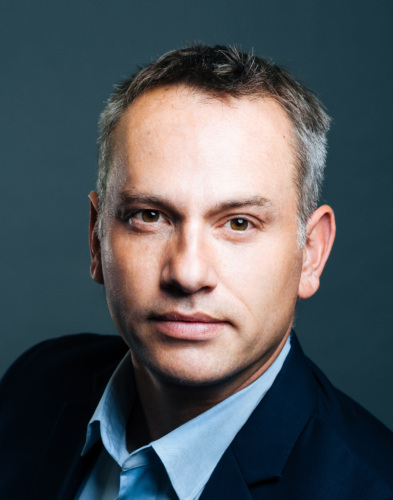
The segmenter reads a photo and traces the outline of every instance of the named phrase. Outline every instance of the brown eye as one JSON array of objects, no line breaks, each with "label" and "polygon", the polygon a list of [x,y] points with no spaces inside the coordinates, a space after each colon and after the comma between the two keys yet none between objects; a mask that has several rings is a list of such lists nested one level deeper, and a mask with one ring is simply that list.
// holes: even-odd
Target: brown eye
[{"label": "brown eye", "polygon": [[150,210],[143,210],[141,213],[141,217],[144,222],[151,223],[157,222],[159,220],[160,214],[158,211]]},{"label": "brown eye", "polygon": [[237,219],[232,219],[230,222],[230,228],[236,231],[244,231],[248,229],[249,227],[249,222],[245,219],[239,218],[235,218]]}]

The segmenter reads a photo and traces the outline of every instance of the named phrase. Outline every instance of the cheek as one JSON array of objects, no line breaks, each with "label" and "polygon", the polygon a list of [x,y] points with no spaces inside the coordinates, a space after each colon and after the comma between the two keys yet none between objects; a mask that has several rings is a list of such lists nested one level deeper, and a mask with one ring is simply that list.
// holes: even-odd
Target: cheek
[{"label": "cheek", "polygon": [[128,301],[137,299],[146,289],[151,288],[153,282],[157,284],[158,274],[158,268],[157,249],[154,249],[154,245],[146,245],[142,238],[131,239],[114,238],[104,246],[103,259],[103,269],[105,285],[108,291],[114,291],[120,293]]},{"label": "cheek", "polygon": [[266,238],[263,245],[258,246],[254,245],[242,246],[220,251],[220,280],[224,287],[239,299],[249,309],[261,311],[272,307],[279,308],[289,302],[295,301],[301,272],[301,252],[294,252],[293,244],[288,246],[288,242],[278,241],[270,241]]}]

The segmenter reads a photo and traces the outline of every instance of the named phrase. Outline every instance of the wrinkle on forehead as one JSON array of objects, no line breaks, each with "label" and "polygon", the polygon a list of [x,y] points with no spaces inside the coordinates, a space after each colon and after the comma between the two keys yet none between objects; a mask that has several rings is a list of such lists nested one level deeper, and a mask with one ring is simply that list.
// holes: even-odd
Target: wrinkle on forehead
[{"label": "wrinkle on forehead", "polygon": [[[293,178],[292,126],[283,108],[271,99],[246,99],[228,98],[224,101],[211,98],[183,87],[159,88],[141,95],[122,116],[115,131],[116,148],[113,165],[108,180],[108,192],[138,185],[139,190],[148,191],[146,183],[149,179],[149,171],[159,184],[164,178],[166,185],[176,186],[177,193],[187,200],[194,196],[204,199],[207,195],[212,203],[212,195],[219,204],[221,195],[233,198],[232,193],[223,192],[227,170],[236,166],[242,179],[248,178],[248,184],[253,186],[264,174],[259,166],[265,164],[286,164],[277,175],[276,192],[287,184],[290,178],[292,190],[296,188]],[[259,156],[255,162],[255,144],[266,145],[260,148]],[[254,162],[255,168],[241,168],[244,164]],[[269,120],[264,119],[264,113],[269,113]],[[223,148],[231,148],[230,156]],[[227,137],[231,138],[230,143],[224,143]],[[251,144],[251,152],[246,146]],[[201,169],[200,165],[209,167]]]},{"label": "wrinkle on forehead", "polygon": [[[197,126],[201,121],[200,106],[203,105],[203,112],[207,123],[212,115],[218,115],[217,111],[221,111],[220,115],[223,121],[227,120],[229,124],[233,124],[233,116],[226,117],[226,111],[235,110],[241,115],[247,115],[249,109],[253,109],[258,104],[262,107],[260,111],[263,115],[263,107],[267,106],[274,109],[274,114],[270,113],[270,119],[273,129],[279,126],[278,122],[284,119],[287,123],[288,132],[282,141],[294,143],[293,136],[293,127],[285,110],[274,99],[254,96],[238,98],[227,96],[215,96],[184,85],[176,85],[178,86],[160,87],[144,93],[135,100],[123,114],[118,123],[114,132],[115,152],[122,157],[126,137],[135,134],[136,138],[139,134],[167,134],[170,128],[162,129],[157,121],[157,113],[164,108],[169,108],[174,121],[187,113],[187,125],[195,120]],[[135,141],[134,147],[143,148],[143,141]],[[249,129],[246,134],[253,133]],[[244,108],[245,102],[248,108]],[[166,124],[170,127],[171,123]]]}]

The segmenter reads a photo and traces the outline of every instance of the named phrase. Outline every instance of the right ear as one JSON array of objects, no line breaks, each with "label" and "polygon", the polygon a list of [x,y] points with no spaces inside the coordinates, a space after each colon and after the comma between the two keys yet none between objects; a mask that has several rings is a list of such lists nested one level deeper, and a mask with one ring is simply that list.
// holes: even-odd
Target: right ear
[{"label": "right ear", "polygon": [[97,192],[92,192],[89,194],[90,204],[90,211],[89,234],[89,239],[91,259],[91,263],[90,270],[91,276],[96,283],[100,284],[104,284],[103,272],[102,272],[101,249],[101,244],[97,233],[98,215],[99,198]]}]

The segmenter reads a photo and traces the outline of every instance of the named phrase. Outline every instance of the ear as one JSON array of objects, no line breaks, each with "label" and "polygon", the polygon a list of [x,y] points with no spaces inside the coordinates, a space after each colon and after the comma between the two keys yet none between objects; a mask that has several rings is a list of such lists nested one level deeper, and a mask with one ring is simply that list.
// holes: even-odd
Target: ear
[{"label": "ear", "polygon": [[89,234],[89,239],[91,259],[91,263],[90,270],[91,276],[96,283],[100,284],[104,284],[103,274],[102,270],[101,253],[101,244],[97,234],[98,212],[98,207],[99,201],[97,192],[92,192],[89,194],[90,204],[90,211]]},{"label": "ear", "polygon": [[334,214],[332,208],[324,204],[316,210],[309,219],[307,226],[307,240],[303,252],[303,264],[298,293],[298,298],[309,298],[319,289],[320,277],[330,253],[334,241],[336,229]]}]

